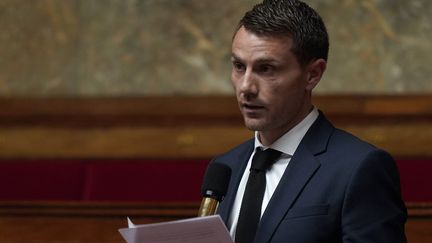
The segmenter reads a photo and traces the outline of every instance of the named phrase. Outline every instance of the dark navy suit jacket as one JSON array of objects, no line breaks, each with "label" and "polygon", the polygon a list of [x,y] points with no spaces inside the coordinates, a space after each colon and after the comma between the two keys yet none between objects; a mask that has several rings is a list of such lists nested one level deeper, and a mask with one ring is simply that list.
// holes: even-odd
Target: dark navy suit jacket
[{"label": "dark navy suit jacket", "polygon": [[[256,243],[270,242],[275,243],[349,243],[393,243],[406,242],[404,231],[404,226],[406,219],[406,209],[401,198],[399,176],[394,160],[389,154],[345,132],[334,128],[321,112],[319,116],[303,138],[292,158],[277,187],[261,219],[255,240]],[[249,158],[254,149],[253,138],[228,152],[215,158],[215,162],[227,164],[233,170],[228,191],[224,201],[219,205],[218,212],[223,220],[227,224],[238,186]]]}]

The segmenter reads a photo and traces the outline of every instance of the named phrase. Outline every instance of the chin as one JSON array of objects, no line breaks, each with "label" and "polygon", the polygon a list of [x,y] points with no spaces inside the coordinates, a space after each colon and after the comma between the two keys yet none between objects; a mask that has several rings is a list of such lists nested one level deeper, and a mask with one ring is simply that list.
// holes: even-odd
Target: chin
[{"label": "chin", "polygon": [[265,129],[265,127],[266,127],[264,122],[255,120],[256,119],[251,119],[245,118],[244,121],[246,128],[247,128],[252,131],[261,131]]}]

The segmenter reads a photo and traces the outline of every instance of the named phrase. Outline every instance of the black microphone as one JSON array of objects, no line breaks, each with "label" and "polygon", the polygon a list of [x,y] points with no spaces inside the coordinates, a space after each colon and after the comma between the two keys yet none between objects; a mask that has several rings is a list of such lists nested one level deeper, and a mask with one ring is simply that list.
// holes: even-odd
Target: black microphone
[{"label": "black microphone", "polygon": [[203,197],[200,208],[198,214],[199,217],[204,216],[214,215],[220,202],[224,199],[227,191],[231,175],[231,168],[227,165],[215,162],[211,162],[208,167],[205,174],[204,179],[201,190]]}]

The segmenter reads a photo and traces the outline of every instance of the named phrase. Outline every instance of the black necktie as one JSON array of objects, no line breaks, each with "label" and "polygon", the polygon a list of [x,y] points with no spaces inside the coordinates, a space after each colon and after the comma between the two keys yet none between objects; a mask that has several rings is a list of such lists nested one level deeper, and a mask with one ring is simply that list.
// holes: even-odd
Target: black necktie
[{"label": "black necktie", "polygon": [[237,243],[253,243],[260,219],[262,203],[266,186],[266,172],[281,154],[281,152],[271,149],[267,149],[263,151],[258,147],[253,157],[248,180],[246,186],[242,202],[237,226],[236,230],[235,241]]}]

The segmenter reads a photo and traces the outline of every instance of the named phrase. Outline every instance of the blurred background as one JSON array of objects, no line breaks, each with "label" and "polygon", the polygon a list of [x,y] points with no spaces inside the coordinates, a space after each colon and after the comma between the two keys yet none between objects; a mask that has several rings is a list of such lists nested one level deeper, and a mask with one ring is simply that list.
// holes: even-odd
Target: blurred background
[{"label": "blurred background", "polygon": [[[157,222],[195,216],[200,200],[200,185],[206,166],[212,157],[249,138],[252,134],[243,127],[230,84],[230,44],[235,26],[244,12],[260,1],[246,0],[231,1],[189,0],[34,0],[0,0],[0,242],[122,242],[116,229],[127,226],[125,216],[130,216],[138,223]],[[427,242],[432,240],[432,180],[429,172],[432,168],[432,93],[431,76],[432,2],[425,0],[400,1],[388,0],[307,0],[322,16],[327,26],[330,38],[329,67],[315,92],[315,104],[338,126],[391,152],[398,164],[401,176],[402,193],[409,210],[407,232],[410,242]]]}]

